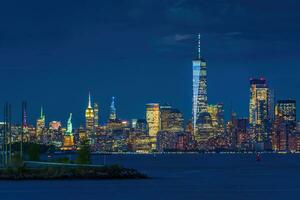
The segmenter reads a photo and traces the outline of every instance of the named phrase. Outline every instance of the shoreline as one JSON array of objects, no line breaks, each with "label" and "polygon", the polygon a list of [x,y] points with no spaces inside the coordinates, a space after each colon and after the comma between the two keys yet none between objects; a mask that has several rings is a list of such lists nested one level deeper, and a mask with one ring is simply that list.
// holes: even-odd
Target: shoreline
[{"label": "shoreline", "polygon": [[[296,155],[300,154],[300,152],[281,152],[263,151],[254,151],[236,152],[225,152],[227,151],[221,152],[214,151],[210,151],[208,152],[153,152],[149,153],[139,152],[92,152],[91,155],[134,155],[167,155],[186,154],[229,154],[258,154],[256,153],[265,154],[276,154],[281,155],[283,154]],[[65,151],[67,152],[55,152],[49,155],[61,155],[76,154],[76,152],[69,152]]]},{"label": "shoreline", "polygon": [[148,179],[148,176],[134,169],[125,168],[121,166],[117,165],[93,166],[77,166],[63,165],[65,164],[57,165],[54,162],[52,166],[40,164],[43,165],[35,166],[27,166],[27,165],[16,167],[12,167],[0,168],[0,180],[10,180],[14,181],[31,180],[128,180],[132,179],[133,180]]}]

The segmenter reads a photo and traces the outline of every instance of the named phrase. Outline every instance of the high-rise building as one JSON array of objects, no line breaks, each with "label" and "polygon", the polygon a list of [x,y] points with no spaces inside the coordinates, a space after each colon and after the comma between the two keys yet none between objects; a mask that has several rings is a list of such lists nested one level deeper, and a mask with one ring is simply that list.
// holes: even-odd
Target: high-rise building
[{"label": "high-rise building", "polygon": [[141,133],[148,133],[148,125],[146,120],[144,119],[137,119],[135,127],[135,130]]},{"label": "high-rise building", "polygon": [[160,107],[161,128],[162,131],[166,131],[175,132],[183,131],[183,123],[184,121],[182,113],[177,109],[175,109],[168,105],[165,105]]},{"label": "high-rise building", "polygon": [[224,113],[223,104],[217,104],[213,105],[209,105],[208,108],[208,113],[209,113],[211,117],[212,125],[214,133],[214,135],[219,135],[223,133],[224,133]]},{"label": "high-rise building", "polygon": [[297,122],[296,113],[296,100],[278,100],[275,109],[275,117],[278,118],[282,117],[284,121],[295,123],[295,127]]},{"label": "high-rise building", "polygon": [[115,101],[115,97],[112,97],[112,103],[111,101],[110,111],[109,120],[116,120],[117,118],[116,112]]},{"label": "high-rise building", "polygon": [[298,149],[295,145],[297,143],[298,137],[297,128],[296,107],[296,100],[280,100],[276,102],[275,113],[275,120],[272,127],[272,144],[273,150],[277,150],[284,151],[289,150],[294,151]]},{"label": "high-rise building", "polygon": [[207,67],[206,62],[202,57],[201,59],[200,48],[200,33],[198,36],[198,55],[197,59],[193,60],[193,103],[192,114],[193,120],[192,118],[193,123],[194,133],[195,133],[197,121],[199,117],[200,113],[208,112],[207,111],[207,105],[208,107],[207,98]]},{"label": "high-rise building", "polygon": [[160,129],[160,108],[159,104],[156,103],[146,104],[146,118],[148,126],[149,134],[150,138],[151,136],[152,149],[156,149],[156,138],[157,134]]},{"label": "high-rise building", "polygon": [[149,135],[155,137],[156,137],[157,132],[160,130],[160,124],[161,120],[160,119],[160,109],[159,104],[155,103],[150,103],[152,104],[147,104],[146,113],[146,118],[148,126],[149,131]]},{"label": "high-rise building", "polygon": [[38,139],[43,133],[45,126],[45,116],[43,112],[43,107],[41,107],[40,117],[37,119],[36,126],[36,135]]},{"label": "high-rise building", "polygon": [[192,111],[193,115],[192,119],[193,127],[193,138],[198,142],[202,143],[206,141],[214,135],[213,133],[212,120],[210,114],[208,112],[208,108],[207,85],[207,65],[205,60],[201,57],[200,50],[200,33],[198,36],[198,54],[197,59],[193,60],[193,107]]},{"label": "high-rise building", "polygon": [[249,122],[248,118],[238,118],[236,113],[232,111],[230,120],[227,124],[227,135],[230,142],[230,145],[231,149],[248,150],[252,150],[252,141],[250,141],[250,135],[248,131],[249,123]]},{"label": "high-rise building", "polygon": [[251,79],[250,82],[250,93],[249,114],[249,122],[250,126],[255,133],[256,133],[257,141],[261,142],[260,141],[268,139],[269,128],[271,119],[271,110],[270,91],[265,79],[263,78],[259,78],[261,79]]},{"label": "high-rise building", "polygon": [[86,129],[88,132],[92,132],[94,129],[94,111],[91,105],[92,105],[91,102],[91,96],[89,92],[89,95],[88,106],[85,113],[86,123]]},{"label": "high-rise building", "polygon": [[288,124],[282,119],[284,118],[276,118],[272,125],[271,131],[272,133],[272,149],[276,151],[287,151],[288,149],[288,144],[289,128]]},{"label": "high-rise building", "polygon": [[97,103],[94,103],[94,125],[96,129],[99,125],[99,107]]}]

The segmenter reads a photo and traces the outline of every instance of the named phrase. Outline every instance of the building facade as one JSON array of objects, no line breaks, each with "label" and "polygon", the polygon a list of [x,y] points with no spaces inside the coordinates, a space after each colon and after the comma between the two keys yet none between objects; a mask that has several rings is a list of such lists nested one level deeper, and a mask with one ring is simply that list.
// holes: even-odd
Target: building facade
[{"label": "building facade", "polygon": [[263,78],[259,78],[261,79],[251,79],[250,82],[250,92],[249,115],[249,123],[252,130],[256,135],[256,140],[259,142],[269,140],[269,131],[271,120],[272,113],[271,115],[271,113],[273,109],[271,104],[272,100],[271,99],[270,90],[265,79]]},{"label": "building facade", "polygon": [[184,122],[183,115],[178,109],[172,108],[172,107],[168,105],[165,105],[160,107],[161,128],[162,131],[169,131],[174,132],[183,131],[183,124]]},{"label": "building facade", "polygon": [[193,90],[192,111],[192,119],[194,130],[196,129],[196,126],[198,118],[200,114],[200,113],[207,112],[207,83],[207,72],[206,68],[207,66],[206,62],[202,57],[201,59],[200,48],[200,33],[198,36],[198,55],[197,59],[193,60]]},{"label": "building facade", "polygon": [[278,118],[282,117],[284,121],[290,122],[295,124],[295,127],[297,122],[296,111],[296,100],[278,100],[276,104],[275,111],[275,117]]},{"label": "building facade", "polygon": [[151,103],[146,105],[146,120],[148,125],[149,135],[151,139],[151,145],[153,150],[156,149],[156,140],[157,134],[161,127],[160,111],[160,107],[158,103]]}]

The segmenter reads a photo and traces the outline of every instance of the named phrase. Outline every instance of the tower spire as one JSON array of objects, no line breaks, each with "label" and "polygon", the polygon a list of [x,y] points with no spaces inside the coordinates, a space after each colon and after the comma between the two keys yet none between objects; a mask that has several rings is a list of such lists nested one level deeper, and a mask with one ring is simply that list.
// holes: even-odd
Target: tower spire
[{"label": "tower spire", "polygon": [[43,106],[41,106],[41,119],[44,119],[44,113]]},{"label": "tower spire", "polygon": [[45,115],[43,110],[43,106],[41,106],[40,116],[40,120],[41,118],[44,122],[45,120]]},{"label": "tower spire", "polygon": [[88,104],[88,108],[91,108],[91,99],[90,90],[89,93],[89,97]]},{"label": "tower spire", "polygon": [[201,57],[201,35],[199,32],[198,37],[198,58],[200,61]]}]

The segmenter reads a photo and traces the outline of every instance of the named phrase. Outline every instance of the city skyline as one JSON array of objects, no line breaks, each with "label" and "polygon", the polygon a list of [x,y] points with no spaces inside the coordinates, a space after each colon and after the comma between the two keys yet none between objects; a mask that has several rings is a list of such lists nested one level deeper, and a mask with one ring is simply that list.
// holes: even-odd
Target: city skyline
[{"label": "city skyline", "polygon": [[22,199],[26,200],[107,199],[164,199],[202,199],[246,200],[263,199],[295,199],[299,196],[300,136],[300,77],[299,59],[300,33],[300,1],[294,0],[212,0],[52,0],[48,1],[32,0],[9,0],[0,2],[0,163],[1,197],[6,200]]},{"label": "city skyline", "polygon": [[[198,31],[202,36],[202,53],[208,63],[209,68],[208,85],[208,97],[211,103],[224,103],[227,119],[230,106],[241,116],[248,117],[249,84],[248,80],[252,77],[264,76],[279,99],[299,99],[299,95],[296,91],[300,83],[297,78],[297,62],[298,26],[292,23],[300,18],[293,1],[286,1],[284,5],[275,0],[270,8],[264,1],[255,6],[248,2],[210,3],[195,1],[142,2],[138,1],[120,5],[121,11],[108,2],[99,3],[91,2],[84,5],[78,1],[73,2],[73,10],[64,2],[59,4],[55,1],[43,6],[30,1],[25,5],[21,3],[18,12],[9,12],[15,4],[6,1],[1,14],[3,20],[0,67],[2,75],[1,84],[10,86],[3,88],[3,96],[0,103],[7,101],[12,103],[13,121],[20,121],[20,106],[22,99],[28,102],[28,121],[33,124],[39,115],[40,106],[43,106],[48,120],[66,120],[72,111],[75,126],[84,125],[84,113],[87,94],[90,90],[98,104],[102,123],[107,119],[112,96],[116,97],[119,117],[127,119],[136,118],[145,118],[145,104],[150,102],[169,103],[183,112],[185,119],[191,118],[191,77],[192,73],[191,62],[198,55],[195,43]],[[157,10],[157,17],[150,11],[154,6]],[[266,7],[270,10],[268,15],[263,15]],[[154,74],[156,78],[150,77],[149,73]],[[111,13],[108,17],[106,7]],[[213,11],[213,16],[207,11]],[[253,24],[254,29],[247,24]],[[132,98],[132,93],[137,95]],[[263,26],[267,22],[269,26]]]}]

